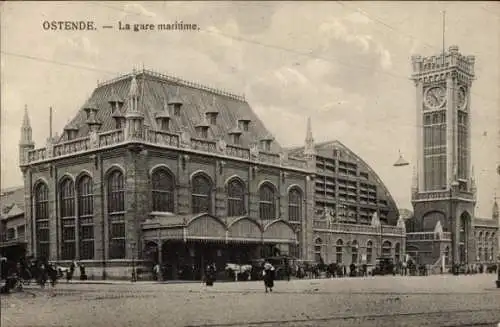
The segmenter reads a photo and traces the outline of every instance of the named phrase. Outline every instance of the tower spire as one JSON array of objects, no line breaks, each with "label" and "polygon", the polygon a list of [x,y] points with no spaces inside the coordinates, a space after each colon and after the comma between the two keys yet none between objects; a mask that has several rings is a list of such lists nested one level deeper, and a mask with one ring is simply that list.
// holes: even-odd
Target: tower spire
[{"label": "tower spire", "polygon": [[22,127],[27,127],[31,128],[29,116],[28,111],[27,105],[25,103],[24,114],[23,120]]},{"label": "tower spire", "polygon": [[306,137],[305,142],[304,153],[307,157],[311,157],[315,155],[316,154],[314,144],[314,140],[312,132],[311,122],[311,118],[309,117],[307,118]]},{"label": "tower spire", "polygon": [[29,145],[33,143],[32,140],[32,130],[30,122],[28,110],[27,105],[25,105],[23,120],[21,128],[21,136],[20,145]]},{"label": "tower spire", "polygon": [[27,105],[25,105],[23,120],[21,128],[21,135],[19,143],[19,165],[25,165],[28,161],[28,152],[34,149],[34,143],[32,139],[32,130],[31,126],[28,112]]}]

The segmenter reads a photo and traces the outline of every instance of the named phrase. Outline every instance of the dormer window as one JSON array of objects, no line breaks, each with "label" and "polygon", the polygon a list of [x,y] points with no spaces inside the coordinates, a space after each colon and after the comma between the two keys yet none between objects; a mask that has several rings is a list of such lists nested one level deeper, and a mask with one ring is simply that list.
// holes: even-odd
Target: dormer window
[{"label": "dormer window", "polygon": [[271,143],[273,142],[274,138],[271,134],[267,134],[266,136],[260,139],[260,143],[262,151],[267,152],[271,152]]},{"label": "dormer window", "polygon": [[180,112],[181,106],[180,104],[174,104],[173,107],[174,111],[174,115],[176,116],[180,116]]},{"label": "dormer window", "polygon": [[241,119],[237,122],[239,122],[239,127],[242,131],[247,132],[249,131],[249,127],[250,121],[249,119]]},{"label": "dormer window", "polygon": [[170,130],[169,129],[169,120],[165,119],[162,119],[160,122],[159,126],[161,130],[166,131]]},{"label": "dormer window", "polygon": [[268,152],[272,151],[271,150],[271,140],[263,140],[262,139],[261,144],[263,151]]},{"label": "dormer window", "polygon": [[76,126],[70,125],[65,128],[65,132],[66,134],[67,140],[71,140],[76,138],[78,132],[78,128]]},{"label": "dormer window", "polygon": [[179,87],[177,87],[176,93],[168,102],[168,106],[172,108],[173,114],[173,115],[178,116],[180,116],[182,104],[183,103],[179,95]]},{"label": "dormer window", "polygon": [[210,125],[216,125],[217,123],[217,119],[218,113],[216,112],[207,112],[206,115],[206,117]]}]

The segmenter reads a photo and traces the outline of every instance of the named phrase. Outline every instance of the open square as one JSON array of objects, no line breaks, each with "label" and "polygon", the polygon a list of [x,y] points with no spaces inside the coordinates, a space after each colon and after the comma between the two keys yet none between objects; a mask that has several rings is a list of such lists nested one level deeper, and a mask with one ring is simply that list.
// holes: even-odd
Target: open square
[{"label": "open square", "polygon": [[68,284],[62,283],[56,286],[55,296],[50,296],[49,291],[30,287],[23,293],[16,293],[2,298],[1,326],[95,326],[229,326],[496,326],[500,319],[500,291],[494,287],[494,275],[484,274],[469,276],[438,275],[423,277],[380,277],[278,281],[273,292],[265,294],[262,282],[215,283],[212,288],[198,283],[186,283],[172,284],[140,282],[136,283],[118,282],[111,284]]}]

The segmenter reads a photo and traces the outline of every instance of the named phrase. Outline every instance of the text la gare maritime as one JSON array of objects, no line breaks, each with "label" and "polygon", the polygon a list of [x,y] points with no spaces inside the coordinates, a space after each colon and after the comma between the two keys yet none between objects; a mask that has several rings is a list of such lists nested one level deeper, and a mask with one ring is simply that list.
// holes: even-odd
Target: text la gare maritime
[{"label": "text la gare maritime", "polygon": [[119,21],[118,24],[118,30],[127,31],[132,31],[136,32],[141,31],[166,30],[193,31],[199,30],[199,26],[196,24],[188,24],[181,21],[175,21],[174,23],[162,24],[130,24]]}]

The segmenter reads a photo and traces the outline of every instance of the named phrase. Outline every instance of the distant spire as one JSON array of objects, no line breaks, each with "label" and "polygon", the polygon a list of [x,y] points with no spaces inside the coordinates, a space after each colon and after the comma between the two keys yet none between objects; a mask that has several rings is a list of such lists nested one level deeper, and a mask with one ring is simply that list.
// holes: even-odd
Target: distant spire
[{"label": "distant spire", "polygon": [[307,119],[306,136],[306,143],[309,143],[314,142],[312,131],[311,123],[311,119],[309,116]]},{"label": "distant spire", "polygon": [[492,217],[495,219],[499,219],[499,206],[497,201],[495,200],[497,199],[496,196],[495,197],[492,210]]},{"label": "distant spire", "polygon": [[32,138],[32,129],[31,127],[27,105],[25,105],[23,120],[21,128],[21,135],[20,144],[25,145],[29,145],[33,143]]},{"label": "distant spire", "polygon": [[311,119],[309,116],[307,120],[306,135],[304,153],[305,155],[310,157],[315,155],[316,154],[313,137],[311,123]]},{"label": "distant spire", "polygon": [[413,167],[412,182],[412,190],[413,192],[417,192],[418,190],[418,174],[417,169],[414,165]]},{"label": "distant spire", "polygon": [[25,103],[24,115],[23,120],[22,127],[29,127],[31,128],[29,116],[28,111],[27,105]]}]

